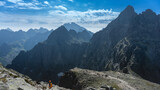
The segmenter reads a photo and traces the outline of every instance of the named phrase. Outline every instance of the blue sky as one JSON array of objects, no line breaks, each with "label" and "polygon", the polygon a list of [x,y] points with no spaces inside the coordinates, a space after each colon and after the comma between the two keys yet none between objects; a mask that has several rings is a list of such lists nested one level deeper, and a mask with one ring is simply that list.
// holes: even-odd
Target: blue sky
[{"label": "blue sky", "polygon": [[0,0],[0,17],[1,15],[0,22],[0,28],[10,28],[16,31],[20,29],[27,30],[30,28],[35,28],[44,27],[50,29],[55,29],[61,25],[68,22],[75,22],[84,27],[94,32],[98,31],[107,26],[107,24],[118,16],[120,12],[124,9],[129,5],[132,5],[137,13],[140,13],[146,9],[151,9],[157,13],[158,14],[160,13],[160,9],[159,4],[160,6],[160,0]]}]

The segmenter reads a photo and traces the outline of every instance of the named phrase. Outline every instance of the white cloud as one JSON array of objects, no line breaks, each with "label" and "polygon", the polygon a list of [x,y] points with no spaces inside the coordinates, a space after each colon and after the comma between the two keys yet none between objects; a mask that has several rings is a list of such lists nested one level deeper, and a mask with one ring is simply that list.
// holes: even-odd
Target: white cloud
[{"label": "white cloud", "polygon": [[4,6],[6,3],[7,2],[1,1],[0,2],[0,6]]},{"label": "white cloud", "polygon": [[19,6],[28,6],[26,7],[34,6],[34,4],[32,3],[22,3],[24,2],[20,3],[22,2],[16,4]]},{"label": "white cloud", "polygon": [[44,5],[38,1],[36,0],[32,0],[32,2],[25,2],[22,0],[7,0],[13,3],[15,4],[9,6],[5,6],[5,7],[10,8],[25,9],[32,9],[37,10],[42,9],[47,6],[45,5]]},{"label": "white cloud", "polygon": [[108,23],[109,23],[116,18],[119,14],[119,12],[115,12],[111,10],[113,9],[109,10],[99,9],[101,10],[95,10],[79,11],[67,11],[55,10],[49,11],[49,14],[52,15],[52,16],[57,18],[57,21],[60,21],[62,23],[71,22],[75,22],[83,26],[88,29],[93,31],[94,32],[95,32],[102,29],[102,28],[106,27]]},{"label": "white cloud", "polygon": [[54,8],[63,10],[67,10],[67,8],[61,5],[57,6],[54,6]]},{"label": "white cloud", "polygon": [[69,0],[67,1],[73,2],[75,0]]},{"label": "white cloud", "polygon": [[19,2],[20,3],[17,3],[16,7],[17,5],[18,9],[33,9],[38,10],[42,8],[37,6],[33,3],[29,3]]},{"label": "white cloud", "polygon": [[71,11],[55,10],[49,11],[49,15],[41,16],[43,15],[24,15],[16,14],[18,15],[12,14],[8,14],[0,13],[1,18],[0,19],[0,23],[1,27],[0,28],[8,28],[8,27],[14,30],[20,30],[18,29],[28,30],[30,28],[34,28],[45,27],[49,29],[55,29],[65,23],[72,22],[74,22],[84,27],[93,32],[94,32],[98,31],[107,26],[107,24],[117,17],[119,14],[119,12],[115,12],[111,10],[106,10],[100,9],[102,10],[88,10],[83,12],[81,11]]},{"label": "white cloud", "polygon": [[22,9],[31,9],[38,10],[46,8],[52,8],[52,7],[49,3],[48,1],[41,2],[38,0],[31,0],[30,2],[26,2],[26,0],[7,0],[7,1],[12,3],[13,4],[4,5],[5,3],[1,1],[0,2],[0,6],[2,6],[2,5],[7,8],[11,8]]},{"label": "white cloud", "polygon": [[17,3],[17,2],[21,2],[23,0],[8,0],[8,2]]},{"label": "white cloud", "polygon": [[107,10],[101,9],[99,10],[90,10],[82,12],[83,11],[63,11],[59,10],[49,11],[49,14],[55,16],[59,16],[60,18],[60,15],[63,19],[63,17],[66,18],[66,17],[74,20],[86,22],[93,21],[91,22],[96,21],[104,22],[108,20],[112,20],[116,18],[119,14],[119,12],[114,12],[111,10]]},{"label": "white cloud", "polygon": [[44,1],[44,5],[45,4],[49,5],[49,2],[48,1]]}]

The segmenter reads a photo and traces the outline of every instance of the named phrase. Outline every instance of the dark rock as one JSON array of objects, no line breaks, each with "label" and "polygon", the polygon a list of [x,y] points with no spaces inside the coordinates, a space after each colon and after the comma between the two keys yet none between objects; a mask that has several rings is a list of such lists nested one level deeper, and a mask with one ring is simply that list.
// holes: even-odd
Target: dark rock
[{"label": "dark rock", "polygon": [[19,90],[23,90],[25,89],[19,88],[17,89]]}]

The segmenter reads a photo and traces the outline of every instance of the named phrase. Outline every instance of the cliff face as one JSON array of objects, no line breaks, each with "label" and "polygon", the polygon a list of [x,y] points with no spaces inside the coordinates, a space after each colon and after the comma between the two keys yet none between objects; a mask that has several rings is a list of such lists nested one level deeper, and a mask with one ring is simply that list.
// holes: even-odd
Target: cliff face
[{"label": "cliff face", "polygon": [[116,44],[114,48],[111,56],[110,63],[108,63],[106,67],[111,69],[111,68],[115,70],[121,70],[128,73],[131,73],[132,71],[144,78],[151,81],[160,83],[160,76],[159,78],[160,70],[160,65],[159,67],[160,61],[160,50],[159,52],[160,44],[160,22],[158,21],[158,17],[154,12],[150,10],[146,10],[146,11],[139,15],[135,17],[135,18],[128,30],[128,35]]},{"label": "cliff face", "polygon": [[[86,51],[87,51],[85,55],[83,64],[87,64],[87,65],[82,65],[95,70],[105,70],[105,64],[107,60],[111,57],[111,53],[115,45],[127,35],[128,28],[130,27],[130,24],[132,21],[137,15],[134,10],[133,7],[129,6],[118,16],[118,18],[114,20],[105,28],[101,31],[98,32],[94,34],[91,40],[90,44],[87,49]],[[88,63],[92,62],[92,64],[89,64]],[[87,66],[90,65],[92,66]]]},{"label": "cliff face", "polygon": [[[84,39],[77,35],[79,34],[77,33],[73,30],[68,31],[63,25],[56,30],[51,33],[47,40],[42,43],[37,44],[32,50],[25,52],[22,51],[13,61],[11,65],[8,65],[8,67],[16,70],[31,77],[33,79],[39,81],[44,81],[53,80],[55,84],[58,80],[58,76],[57,75],[58,73],[66,71],[72,68],[73,68],[79,64],[87,44],[86,44]],[[85,43],[82,43],[83,42]]]},{"label": "cliff face", "polygon": [[160,61],[160,31],[160,25],[159,16],[149,9],[142,13],[138,15],[136,14],[131,6],[128,6],[119,16],[118,18],[113,21],[103,30],[95,34],[91,40],[91,44],[88,47],[88,49],[85,55],[84,60],[82,65],[85,69],[86,68],[97,70],[112,70],[119,71],[132,74],[137,75],[137,74],[146,79],[155,82],[160,83],[160,75],[159,77],[160,71],[160,65],[159,67]]}]

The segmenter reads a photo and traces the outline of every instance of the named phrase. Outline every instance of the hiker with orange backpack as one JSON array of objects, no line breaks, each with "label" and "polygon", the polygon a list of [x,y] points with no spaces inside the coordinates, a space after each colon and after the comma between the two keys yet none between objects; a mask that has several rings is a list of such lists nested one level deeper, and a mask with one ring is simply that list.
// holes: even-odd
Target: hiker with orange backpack
[{"label": "hiker with orange backpack", "polygon": [[49,89],[51,89],[53,87],[52,84],[51,80],[49,80]]}]

